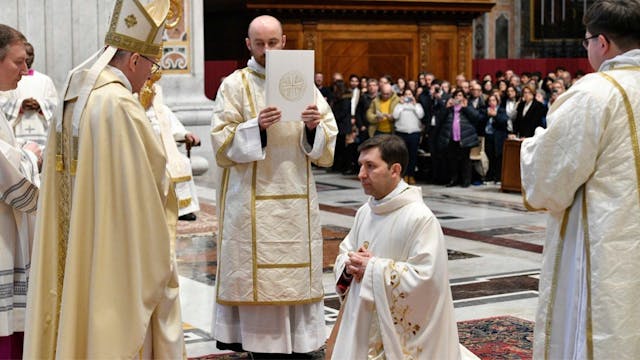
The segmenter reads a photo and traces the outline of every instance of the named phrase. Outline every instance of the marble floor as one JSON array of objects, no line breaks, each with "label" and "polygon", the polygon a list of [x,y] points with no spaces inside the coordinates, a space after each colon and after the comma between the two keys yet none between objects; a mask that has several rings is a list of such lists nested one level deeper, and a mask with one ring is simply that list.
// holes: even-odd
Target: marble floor
[{"label": "marble floor", "polygon": [[[545,226],[545,214],[525,211],[520,194],[501,192],[497,184],[447,188],[441,186],[418,184],[422,187],[424,200],[438,218],[444,231],[449,255],[449,273],[457,322],[500,316],[511,316],[530,321],[534,320],[537,301],[537,288]],[[182,308],[188,357],[196,357],[219,353],[209,335],[214,297],[215,271],[215,233],[217,229],[215,214],[215,193],[212,174],[195,177],[202,209],[196,222],[180,222],[176,247],[180,272]],[[314,170],[318,190],[325,243],[325,312],[328,335],[334,322],[338,307],[330,269],[339,242],[350,229],[356,209],[367,199],[356,177],[327,173],[323,170]]]}]

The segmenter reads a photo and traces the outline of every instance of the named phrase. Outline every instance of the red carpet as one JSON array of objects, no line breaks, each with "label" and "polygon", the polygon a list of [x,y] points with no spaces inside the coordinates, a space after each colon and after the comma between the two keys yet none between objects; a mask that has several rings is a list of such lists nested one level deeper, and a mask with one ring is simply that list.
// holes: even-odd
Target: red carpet
[{"label": "red carpet", "polygon": [[476,355],[482,359],[531,359],[532,355],[533,333],[534,323],[529,321],[509,316],[497,317],[482,319],[459,322],[458,327],[460,342]]}]

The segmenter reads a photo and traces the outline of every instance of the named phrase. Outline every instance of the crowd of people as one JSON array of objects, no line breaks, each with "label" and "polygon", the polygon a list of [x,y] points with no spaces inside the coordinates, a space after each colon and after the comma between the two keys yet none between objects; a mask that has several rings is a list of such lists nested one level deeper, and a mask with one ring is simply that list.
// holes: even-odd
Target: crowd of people
[{"label": "crowd of people", "polygon": [[[521,139],[533,136],[535,127],[546,127],[546,113],[555,100],[584,74],[579,70],[573,75],[561,66],[544,76],[539,72],[517,72],[513,70],[499,71],[494,74],[486,74],[480,78],[468,79],[462,74],[458,75],[454,83],[438,79],[431,73],[426,72],[420,73],[417,79],[408,80],[404,77],[393,78],[388,75],[373,78],[351,74],[347,82],[341,73],[334,73],[329,86],[325,87],[324,74],[315,73],[315,83],[333,110],[339,130],[336,146],[336,160],[330,171],[351,175],[357,174],[357,145],[370,137],[380,134],[395,134],[403,138],[411,156],[403,180],[415,185],[417,172],[425,182],[463,187],[484,182],[500,182],[502,170],[502,150],[505,139]],[[477,155],[481,154],[487,158],[484,162]]]}]

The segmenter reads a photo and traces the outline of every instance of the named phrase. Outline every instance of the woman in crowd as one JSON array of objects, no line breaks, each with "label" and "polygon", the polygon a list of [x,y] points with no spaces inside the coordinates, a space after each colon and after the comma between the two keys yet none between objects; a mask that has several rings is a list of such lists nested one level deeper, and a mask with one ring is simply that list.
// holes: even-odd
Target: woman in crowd
[{"label": "woman in crowd", "polygon": [[508,116],[505,107],[500,106],[500,97],[495,94],[489,96],[487,103],[487,119],[485,129],[485,152],[489,160],[489,168],[486,176],[486,180],[496,182],[501,181],[502,161],[502,151],[504,142],[507,137],[507,130]]},{"label": "woman in crowd", "polygon": [[397,96],[402,96],[406,87],[406,82],[404,78],[400,77],[396,79],[396,84],[393,85],[393,90],[399,95]]},{"label": "woman in crowd", "polygon": [[489,80],[487,80],[483,82],[482,86],[483,98],[485,102],[486,102],[488,98],[493,92],[493,83]]},{"label": "woman in crowd", "polygon": [[438,143],[439,151],[443,151],[446,155],[449,167],[450,182],[445,186],[449,187],[459,185],[463,187],[469,187],[471,180],[471,161],[469,157],[471,148],[478,145],[479,141],[476,129],[480,121],[480,115],[468,102],[462,89],[454,90],[452,97],[448,99],[445,106],[440,112],[438,116],[438,124],[439,128],[438,139]]},{"label": "woman in crowd", "polygon": [[513,132],[513,123],[515,120],[517,113],[517,106],[519,102],[519,94],[517,89],[513,85],[506,88],[506,92],[501,99],[501,104],[505,109],[508,119],[508,124],[507,129],[510,133]]},{"label": "woman in crowd", "polygon": [[421,104],[417,102],[414,93],[411,89],[407,88],[404,92],[401,102],[396,105],[392,115],[395,120],[395,133],[405,141],[409,154],[409,160],[407,168],[404,174],[405,181],[410,184],[415,184],[415,178],[414,176],[422,126],[421,120],[424,116],[424,110]]},{"label": "woman in crowd", "polygon": [[535,100],[535,90],[528,86],[525,86],[522,91],[522,99],[517,106],[516,117],[513,123],[513,133],[508,136],[512,138],[516,137],[519,138],[532,137],[536,128],[543,125],[543,118],[546,116],[547,110],[543,104]]}]

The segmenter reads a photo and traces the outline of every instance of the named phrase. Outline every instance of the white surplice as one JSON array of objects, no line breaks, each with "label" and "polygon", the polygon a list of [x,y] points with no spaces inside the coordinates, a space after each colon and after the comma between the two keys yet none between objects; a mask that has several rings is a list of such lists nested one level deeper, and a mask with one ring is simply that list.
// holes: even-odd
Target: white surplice
[{"label": "white surplice", "polygon": [[538,128],[534,137],[524,140],[521,150],[521,169],[524,198],[528,207],[548,210],[549,214],[539,289],[539,299],[534,336],[534,359],[575,359],[596,358],[634,359],[640,354],[640,314],[637,303],[640,299],[640,220],[640,151],[638,125],[640,110],[640,50],[636,49],[604,62],[597,73],[590,74],[581,79],[555,101],[547,117],[548,129]]},{"label": "white surplice", "polygon": [[[58,95],[54,84],[51,78],[46,75],[31,69],[31,73],[22,77],[16,89],[0,92],[0,107],[6,116],[19,144],[23,144],[27,141],[34,141],[44,148],[50,121],[58,104]],[[24,99],[32,98],[36,100],[40,106],[40,111],[21,111],[22,103]]]},{"label": "white surplice", "polygon": [[4,115],[0,113],[0,265],[0,330],[0,336],[7,336],[17,331],[24,332],[24,321],[26,302],[27,283],[29,276],[30,260],[36,208],[38,196],[39,177],[37,164],[37,160],[32,153],[20,148]]},{"label": "white surplice", "polygon": [[436,218],[423,201],[421,189],[401,181],[393,192],[378,202],[372,198],[358,210],[352,229],[340,245],[340,253],[336,260],[334,270],[337,282],[344,270],[348,252],[353,252],[366,245],[373,255],[360,282],[352,281],[343,309],[343,314],[333,353],[333,359],[461,359],[461,353],[473,359],[473,355],[459,345],[457,329],[447,271],[447,253],[441,228]]},{"label": "white surplice", "polygon": [[308,139],[303,121],[281,121],[266,130],[266,148],[262,145],[257,116],[260,110],[267,106],[265,98],[265,69],[251,58],[247,68],[236,71],[224,80],[217,95],[213,115],[211,137],[219,173],[217,199],[219,227],[218,236],[218,264],[216,280],[216,298],[212,326],[212,335],[216,340],[227,343],[241,343],[245,350],[272,353],[310,352],[322,346],[326,338],[323,310],[322,257],[322,238],[317,195],[310,162],[326,167],[332,165],[337,129],[331,109],[319,92],[315,90],[316,104],[322,117],[313,139]]},{"label": "white surplice", "polygon": [[199,211],[200,209],[196,191],[196,187],[193,179],[190,159],[185,155],[179,152],[176,142],[180,140],[184,141],[187,132],[184,126],[177,117],[164,102],[161,89],[157,84],[154,84],[156,94],[151,105],[146,111],[154,131],[161,139],[165,149],[165,153],[167,157],[167,169],[173,182],[178,203],[178,215],[180,216]]}]

